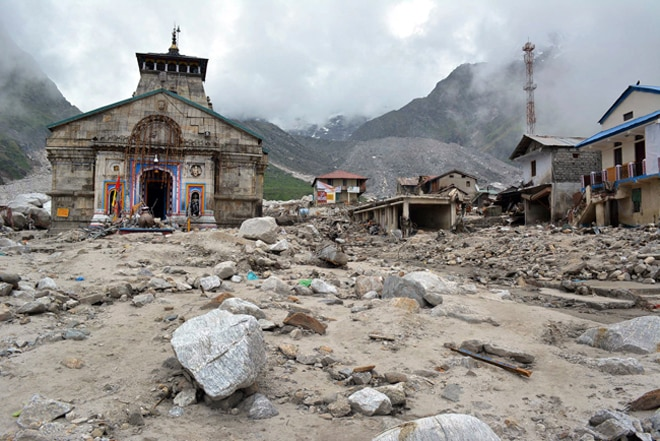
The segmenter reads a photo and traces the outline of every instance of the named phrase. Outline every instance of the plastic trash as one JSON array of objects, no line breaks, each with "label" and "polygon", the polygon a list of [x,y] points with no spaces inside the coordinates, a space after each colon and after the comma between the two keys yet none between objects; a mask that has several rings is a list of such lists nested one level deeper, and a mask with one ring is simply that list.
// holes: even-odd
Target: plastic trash
[{"label": "plastic trash", "polygon": [[79,276],[75,278],[75,281],[83,281],[85,280],[84,277],[80,276]]},{"label": "plastic trash", "polygon": [[309,287],[311,286],[312,280],[310,279],[303,279],[299,280],[298,284],[305,287]]},{"label": "plastic trash", "polygon": [[250,280],[258,280],[258,277],[254,272],[250,271],[247,274],[247,279]]}]

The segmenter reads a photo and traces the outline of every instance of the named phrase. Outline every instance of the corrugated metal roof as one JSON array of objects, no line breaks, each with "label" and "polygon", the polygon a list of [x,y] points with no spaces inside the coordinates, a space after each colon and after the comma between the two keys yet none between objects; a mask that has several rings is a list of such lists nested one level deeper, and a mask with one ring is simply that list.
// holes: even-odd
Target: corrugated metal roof
[{"label": "corrugated metal roof", "polygon": [[536,135],[524,134],[516,148],[510,156],[509,159],[513,160],[518,157],[523,156],[527,151],[532,141],[534,141],[546,147],[562,147],[571,148],[576,146],[580,142],[584,140],[584,137],[564,137],[540,135]]},{"label": "corrugated metal roof", "polygon": [[618,134],[622,133],[639,126],[647,124],[659,118],[660,118],[660,110],[656,111],[644,116],[630,120],[622,124],[600,132],[588,138],[576,145],[577,149]]},{"label": "corrugated metal roof", "polygon": [[334,171],[317,177],[316,179],[369,179],[366,177],[340,170]]},{"label": "corrugated metal roof", "polygon": [[261,141],[263,140],[262,136],[251,130],[219,114],[208,108],[181,96],[166,89],[158,89],[140,95],[104,106],[54,123],[46,126],[49,130],[62,125],[94,115],[102,113],[108,110],[158,94],[163,93],[171,97],[181,101],[198,109],[214,117],[219,119],[232,126],[257,138]]},{"label": "corrugated metal roof", "polygon": [[597,123],[602,124],[605,119],[634,91],[642,92],[660,94],[660,86],[635,85],[630,85],[619,97],[614,103],[606,112]]}]

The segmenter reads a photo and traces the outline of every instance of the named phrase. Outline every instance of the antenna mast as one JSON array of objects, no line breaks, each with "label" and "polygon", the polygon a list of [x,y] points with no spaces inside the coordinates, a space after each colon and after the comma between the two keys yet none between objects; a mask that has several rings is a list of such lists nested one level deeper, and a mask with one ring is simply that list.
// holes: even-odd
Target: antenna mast
[{"label": "antenna mast", "polygon": [[535,116],[534,93],[536,86],[533,81],[533,69],[534,57],[533,52],[535,48],[535,45],[528,41],[522,48],[524,52],[524,60],[526,67],[526,83],[523,88],[527,93],[526,113],[527,119],[527,125],[526,134],[533,134],[535,130],[536,117]]}]

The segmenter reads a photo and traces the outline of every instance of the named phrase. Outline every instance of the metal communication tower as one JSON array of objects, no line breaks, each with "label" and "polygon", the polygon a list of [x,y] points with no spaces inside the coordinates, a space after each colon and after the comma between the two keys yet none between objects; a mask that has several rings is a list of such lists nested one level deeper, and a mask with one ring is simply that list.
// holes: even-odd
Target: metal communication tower
[{"label": "metal communication tower", "polygon": [[527,134],[534,134],[536,119],[535,115],[534,92],[536,86],[533,82],[533,65],[534,59],[533,50],[535,49],[535,45],[528,41],[521,49],[525,52],[524,57],[526,68],[526,83],[523,88],[527,93],[526,113],[527,117]]}]

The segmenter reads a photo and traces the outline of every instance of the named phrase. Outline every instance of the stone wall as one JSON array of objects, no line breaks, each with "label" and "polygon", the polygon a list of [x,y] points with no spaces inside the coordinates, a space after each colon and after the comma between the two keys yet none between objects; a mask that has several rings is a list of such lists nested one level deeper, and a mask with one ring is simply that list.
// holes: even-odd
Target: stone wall
[{"label": "stone wall", "polygon": [[581,182],[581,176],[586,175],[594,171],[601,171],[602,169],[600,152],[574,149],[558,149],[554,152],[552,165],[553,175],[553,182]]}]

